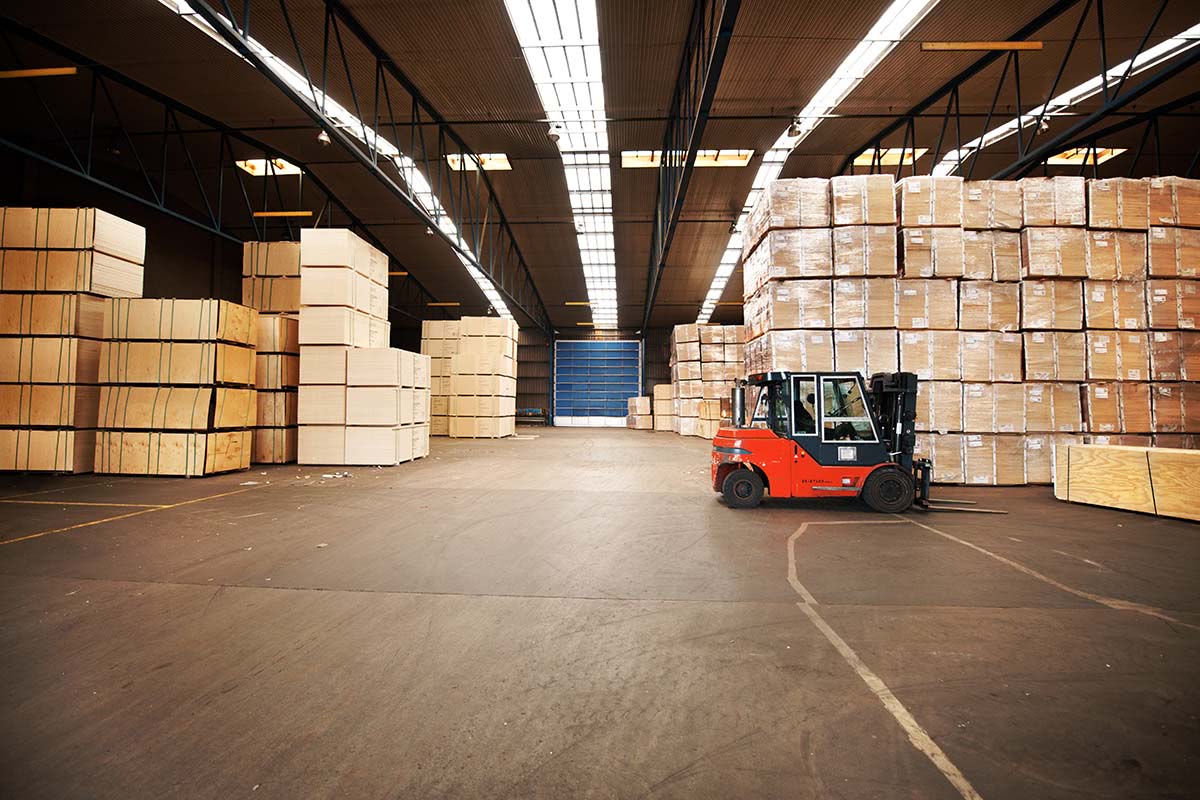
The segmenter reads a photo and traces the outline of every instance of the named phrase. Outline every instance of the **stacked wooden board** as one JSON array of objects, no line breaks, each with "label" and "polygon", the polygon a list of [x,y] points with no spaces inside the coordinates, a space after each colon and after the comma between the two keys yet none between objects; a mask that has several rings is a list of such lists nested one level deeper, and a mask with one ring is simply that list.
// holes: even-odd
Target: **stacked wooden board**
[{"label": "stacked wooden board", "polygon": [[0,208],[0,469],[81,473],[93,471],[100,390],[97,384],[106,297],[138,297],[142,296],[145,229],[99,209],[83,208]]},{"label": "stacked wooden board", "polygon": [[259,311],[258,336],[256,359],[257,423],[253,434],[252,463],[288,463],[296,460],[298,435],[297,396],[299,379],[300,246],[299,242],[246,242],[243,249],[242,292],[243,304]]},{"label": "stacked wooden board", "polygon": [[1054,483],[1055,497],[1063,500],[1200,521],[1200,507],[1195,498],[1195,476],[1200,467],[1200,450],[1123,446],[1067,444],[1059,454],[1060,468],[1056,471]]},{"label": "stacked wooden board", "polygon": [[640,430],[655,430],[652,396],[636,396],[628,398],[628,413],[626,419],[626,428]]},{"label": "stacked wooden board", "polygon": [[390,324],[387,320],[387,258],[382,253],[346,229],[305,229],[302,233],[300,252],[299,384],[297,414],[299,426],[297,457],[301,464],[389,466],[423,457],[428,454],[429,420],[429,361],[425,356],[389,347]]},{"label": "stacked wooden board", "polygon": [[[729,422],[731,393],[736,381],[745,376],[745,366],[749,357],[743,350],[744,327],[739,325],[676,325],[672,332],[670,362],[671,370],[672,430],[683,435],[713,438],[723,422]],[[666,399],[666,391],[656,388],[656,401],[661,402]]]},{"label": "stacked wooden board", "polygon": [[114,474],[197,476],[248,468],[256,414],[255,381],[255,344],[258,334],[257,311],[223,300],[151,299],[116,299],[108,300],[99,355],[99,416],[95,447],[95,472]]},{"label": "stacked wooden board", "polygon": [[1076,177],[1029,178],[1018,181],[966,181],[953,177],[909,177],[897,183],[887,175],[775,181],[766,188],[747,220],[743,246],[748,373],[770,369],[874,372],[902,369],[920,376],[918,451],[933,458],[936,481],[993,484],[1049,483],[1053,476],[1055,446],[1075,441],[1187,447],[1200,431],[1200,332],[1195,330],[1200,304],[1200,181],[1175,178],[1089,181]]},{"label": "stacked wooden board", "polygon": [[674,394],[676,386],[672,383],[654,385],[652,392],[653,430],[678,432],[678,418],[676,414],[676,406]]},{"label": "stacked wooden board", "polygon": [[431,359],[431,429],[433,434],[462,438],[499,438],[513,435],[515,428],[517,344],[518,330],[515,321],[494,317],[464,317],[459,320],[423,321],[421,351]]}]

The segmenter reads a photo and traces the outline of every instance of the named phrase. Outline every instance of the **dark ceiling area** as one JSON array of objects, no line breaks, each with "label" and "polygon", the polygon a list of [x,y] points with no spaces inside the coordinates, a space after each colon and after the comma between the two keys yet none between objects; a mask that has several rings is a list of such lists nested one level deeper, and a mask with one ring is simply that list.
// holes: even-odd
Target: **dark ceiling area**
[{"label": "dark ceiling area", "polygon": [[[348,152],[317,142],[318,125],[259,71],[156,0],[111,0],[105,3],[8,0],[4,16],[294,159],[328,188],[325,194],[292,175],[267,190],[253,178],[220,184],[228,231],[241,238],[289,236],[283,222],[256,232],[247,209],[316,207],[330,194],[377,238],[404,269],[437,301],[460,301],[462,313],[481,313],[487,302],[445,241]],[[569,330],[590,318],[587,299],[564,171],[503,0],[446,0],[442,2],[347,0],[342,3],[466,144],[478,153],[507,153],[512,171],[487,173],[552,326]],[[889,6],[885,0],[855,0],[834,4],[802,0],[743,0],[699,147],[751,149],[757,154],[745,168],[694,169],[651,319],[652,328],[694,321],[763,155]],[[1058,93],[1200,22],[1200,6],[1187,2],[1106,4],[1016,0],[985,5],[972,0],[942,0],[790,155],[783,176],[831,176],[888,126],[986,54],[922,51],[921,41],[1004,40],[1056,5],[1062,12],[1029,36],[1045,46],[1019,54],[1020,111],[1039,105],[1054,87]],[[597,0],[611,163],[618,294],[622,329],[641,325],[656,203],[656,170],[620,168],[620,152],[660,149],[693,4],[690,0]],[[190,151],[174,145],[159,154],[153,134],[163,127],[162,109],[121,93],[94,103],[92,81],[79,77],[0,82],[4,141],[68,160],[92,131],[94,161],[107,182],[142,192],[138,158],[165,174],[173,201],[203,216],[215,198],[196,187],[221,171],[219,145],[196,132]],[[1092,132],[1127,121],[1098,144],[1129,151],[1097,168],[1099,175],[1184,174],[1195,165],[1200,66],[1179,73],[1090,126]],[[948,115],[949,95],[881,140],[881,147],[925,147],[931,152],[903,171],[929,172],[935,151],[943,153],[1018,114],[1014,69],[1003,54],[958,88],[957,116]],[[323,61],[325,4],[320,0],[252,3],[250,34],[293,67],[312,70]],[[369,95],[376,59],[356,41],[346,39],[346,58],[329,60],[328,94],[383,130],[411,121],[410,97],[393,98],[389,107]],[[0,69],[55,66],[64,59],[10,31],[0,45]],[[991,177],[1023,157],[1027,143],[1013,136],[988,147],[963,168],[976,178]],[[1101,93],[1050,119],[1034,145],[1058,138],[1107,102]],[[713,322],[740,320],[740,269],[729,282]],[[1154,124],[1137,115],[1175,102]],[[228,147],[239,158],[257,155],[240,139]],[[1134,87],[1171,61],[1128,79]]]}]

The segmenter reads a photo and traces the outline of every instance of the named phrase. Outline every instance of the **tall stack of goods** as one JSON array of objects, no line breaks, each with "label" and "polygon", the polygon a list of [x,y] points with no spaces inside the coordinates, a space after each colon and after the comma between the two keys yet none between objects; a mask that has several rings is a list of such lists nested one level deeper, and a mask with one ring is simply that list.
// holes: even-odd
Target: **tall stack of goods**
[{"label": "tall stack of goods", "polygon": [[95,472],[113,474],[197,476],[248,468],[256,413],[255,380],[255,344],[258,332],[257,311],[223,300],[165,299],[114,299],[107,302],[99,362],[99,415],[95,451]]},{"label": "tall stack of goods", "polygon": [[96,208],[5,208],[0,212],[0,469],[81,473],[93,471],[99,406],[98,369],[105,305],[107,297],[138,297],[142,296],[145,229]]},{"label": "tall stack of goods", "polygon": [[299,242],[248,242],[244,245],[242,291],[243,304],[259,311],[259,333],[256,357],[257,422],[252,445],[252,463],[288,463],[296,460],[298,435],[297,394],[299,379],[300,247]]},{"label": "tall stack of goods", "polygon": [[648,396],[635,396],[628,399],[628,411],[626,425],[628,429],[643,430],[655,430],[652,398]]},{"label": "tall stack of goods", "polygon": [[676,422],[671,429],[683,435],[713,438],[722,424],[730,421],[730,397],[736,380],[744,376],[746,358],[743,349],[745,327],[738,325],[690,325],[675,325],[671,338],[671,356],[673,407]]},{"label": "tall stack of goods", "polygon": [[674,383],[656,384],[653,389],[652,413],[653,417],[653,427],[654,431],[678,432],[678,422],[675,414]]},{"label": "tall stack of goods", "polygon": [[461,328],[460,320],[427,320],[422,322],[421,352],[431,358],[431,434],[438,436],[449,436],[449,429],[451,384],[450,360],[452,356],[457,354]]},{"label": "tall stack of goods", "polygon": [[387,319],[387,256],[345,229],[304,229],[301,237],[298,422],[298,461],[303,464],[391,466],[427,454],[429,365],[427,357],[388,347],[391,326]]},{"label": "tall stack of goods", "polygon": [[513,435],[515,430],[517,326],[514,321],[496,317],[465,317],[460,320],[460,334],[454,355],[450,356],[449,436],[459,438],[500,438]]}]

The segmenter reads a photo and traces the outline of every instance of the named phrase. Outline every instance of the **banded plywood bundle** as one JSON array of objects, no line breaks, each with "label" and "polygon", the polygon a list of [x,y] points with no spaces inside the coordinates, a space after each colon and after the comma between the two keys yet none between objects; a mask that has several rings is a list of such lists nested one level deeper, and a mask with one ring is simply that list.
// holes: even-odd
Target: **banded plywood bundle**
[{"label": "banded plywood bundle", "polygon": [[838,278],[833,281],[832,297],[833,301],[832,327],[844,329],[881,328],[895,329],[897,325],[897,280],[890,278]]},{"label": "banded plywood bundle", "polygon": [[1026,330],[1081,330],[1083,326],[1082,282],[1077,280],[1026,280],[1021,283],[1021,299],[1022,327]]},{"label": "banded plywood bundle", "polygon": [[1013,283],[1003,283],[989,280],[973,281],[963,280],[959,287],[959,329],[964,330],[985,330],[1007,332],[1020,330],[1020,309],[1019,286]]},{"label": "banded plywood bundle", "polygon": [[1086,335],[1088,352],[1087,357],[1087,376],[1089,380],[1101,380],[1141,381],[1150,379],[1149,338],[1146,332],[1134,332],[1089,330]]},{"label": "banded plywood bundle", "polygon": [[678,425],[676,411],[676,400],[674,396],[672,383],[656,384],[653,388],[652,399],[653,427],[654,431],[672,431],[677,432]]},{"label": "banded plywood bundle", "polygon": [[957,381],[921,381],[918,385],[916,423],[916,430],[922,432],[956,432],[964,429],[963,412],[963,384]]},{"label": "banded plywood bundle", "polygon": [[[671,336],[671,383],[668,388],[656,387],[654,403],[655,420],[653,425],[656,430],[674,430],[683,435],[713,438],[721,425],[731,421],[730,397],[736,381],[745,376],[749,365],[749,350],[744,343],[747,328],[739,325],[676,325]],[[669,409],[668,419],[660,424],[658,415]]]},{"label": "banded plywood bundle", "polygon": [[100,339],[104,334],[104,316],[109,297],[137,298],[142,294],[145,246],[144,228],[98,209],[76,208],[0,208],[0,470],[90,472],[94,466],[100,406]]},{"label": "banded plywood bundle", "polygon": [[1090,329],[1111,330],[1115,329],[1136,330],[1144,330],[1148,324],[1144,289],[1138,282],[1126,281],[1090,281],[1084,281],[1084,308],[1086,325]]},{"label": "banded plywood bundle", "polygon": [[1171,226],[1190,228],[1200,227],[1200,180],[1169,176],[1149,179],[1148,215],[1150,225]]},{"label": "banded plywood bundle", "polygon": [[895,198],[899,225],[906,228],[919,227],[942,227],[961,228],[963,224],[963,178],[954,176],[912,176],[901,179],[895,186]]},{"label": "banded plywood bundle", "polygon": [[1028,482],[1025,467],[1025,437],[1018,435],[967,434],[963,436],[963,467],[965,483],[979,485],[1023,485]]},{"label": "banded plywood bundle", "polygon": [[897,282],[898,302],[897,306],[898,328],[902,330],[932,329],[943,330],[955,330],[958,326],[958,283],[954,280],[928,279],[911,279]]},{"label": "banded plywood bundle", "polygon": [[746,369],[748,374],[777,370],[804,371],[832,371],[834,367],[834,348],[832,330],[773,330],[747,342],[745,347]]},{"label": "banded plywood bundle", "polygon": [[768,232],[780,229],[827,228],[831,225],[831,197],[829,180],[821,178],[796,178],[775,180],[769,183],[748,215],[743,248],[743,259],[747,258]]},{"label": "banded plywood bundle", "polygon": [[830,232],[828,228],[777,230],[768,233],[744,261],[744,286],[747,291],[753,291],[769,281],[778,279],[828,277],[833,275],[833,262]]},{"label": "banded plywood bundle", "polygon": [[628,398],[628,412],[625,425],[630,429],[639,430],[654,430],[654,404],[651,396],[637,396]]},{"label": "banded plywood bundle", "polygon": [[1145,231],[1149,223],[1148,201],[1149,197],[1149,181],[1145,179],[1115,178],[1111,179],[1095,179],[1087,182],[1088,204],[1088,226],[1096,229]]},{"label": "banded plywood bundle", "polygon": [[1088,232],[1081,228],[1063,227],[1048,228],[1026,228],[1021,233],[1022,259],[1025,278],[1065,277],[1080,278],[1088,277]]},{"label": "banded plywood bundle", "polygon": [[963,331],[959,336],[962,379],[966,381],[1019,383],[1022,379],[1023,336],[1017,333]]},{"label": "banded plywood bundle", "polygon": [[99,355],[99,417],[95,448],[95,471],[111,474],[132,474],[197,476],[248,468],[257,413],[255,381],[255,348],[258,338],[257,311],[222,300],[118,299],[109,301]]},{"label": "banded plywood bundle", "polygon": [[962,434],[956,433],[945,434],[939,433],[917,433],[914,452],[917,457],[930,459],[933,464],[932,480],[937,483],[965,483],[964,462],[964,438]]},{"label": "banded plywood bundle", "polygon": [[1084,429],[1092,433],[1148,433],[1152,430],[1151,399],[1150,383],[1121,382],[1117,383],[1090,383],[1085,385],[1083,393]]},{"label": "banded plywood bundle", "polygon": [[513,321],[492,317],[464,317],[461,321],[458,353],[450,357],[451,382],[449,404],[449,436],[456,438],[500,438],[513,435],[515,428],[517,327]]},{"label": "banded plywood bundle", "polygon": [[1186,433],[1200,429],[1200,383],[1161,383],[1151,385],[1151,427],[1157,433]]},{"label": "banded plywood bundle", "polygon": [[1022,227],[1022,202],[1020,184],[1014,181],[966,181],[963,186],[963,228],[976,230],[1017,231]]},{"label": "banded plywood bundle", "polygon": [[1082,381],[1086,379],[1086,340],[1084,332],[1026,331],[1023,335],[1024,372],[1026,380],[1043,381]]},{"label": "banded plywood bundle", "polygon": [[1017,231],[963,230],[963,278],[971,280],[1018,281],[1022,279],[1022,272],[1020,235]]},{"label": "banded plywood bundle", "polygon": [[936,380],[957,381],[962,379],[962,354],[959,331],[921,330],[921,331],[900,331],[900,351],[899,358],[901,370],[915,373],[920,380]]},{"label": "banded plywood bundle", "polygon": [[1200,381],[1200,331],[1151,331],[1149,340],[1151,379],[1158,381]]},{"label": "banded plywood bundle", "polygon": [[387,258],[383,253],[346,229],[305,228],[301,233],[300,260],[300,344],[363,347],[387,347],[390,341],[390,324],[387,319]]},{"label": "banded plywood bundle", "polygon": [[811,279],[807,280],[780,280],[767,283],[746,300],[744,310],[749,336],[754,337],[771,330],[786,330],[810,328],[829,328],[832,324],[832,281],[827,279]]},{"label": "banded plywood bundle", "polygon": [[1028,382],[1023,384],[1025,395],[1025,429],[1031,433],[1068,433],[1082,431],[1081,386],[1076,383],[1038,383]]},{"label": "banded plywood bundle", "polygon": [[1086,235],[1086,271],[1089,278],[1105,280],[1132,281],[1144,281],[1147,275],[1147,237],[1145,232],[1094,230],[1087,230]]},{"label": "banded plywood bundle", "polygon": [[1149,276],[1157,278],[1200,278],[1200,229],[1157,227],[1151,227],[1149,232],[1147,257]]},{"label": "banded plywood bundle", "polygon": [[962,387],[963,393],[962,429],[969,432],[992,433],[1024,433],[1026,429],[1025,389],[1020,383],[964,383]]},{"label": "banded plywood bundle", "polygon": [[430,357],[430,384],[432,401],[431,431],[432,435],[448,436],[449,432],[450,362],[450,358],[458,352],[461,327],[459,320],[427,320],[422,322],[421,353]]},{"label": "banded plywood bundle", "polygon": [[1200,451],[1115,445],[1071,444],[1063,447],[1059,459],[1061,467],[1055,473],[1054,492],[1057,499],[1193,520],[1200,519],[1200,510],[1195,501],[1194,476],[1200,464]]},{"label": "banded plywood bundle", "polygon": [[834,367],[840,372],[857,372],[868,377],[877,372],[894,372],[899,370],[899,340],[897,330],[833,330],[834,350]]},{"label": "banded plywood bundle", "polygon": [[1022,178],[1019,182],[1022,200],[1022,223],[1025,228],[1036,227],[1083,226],[1087,223],[1086,202],[1086,182],[1084,178],[1071,176]]},{"label": "banded plywood bundle", "polygon": [[891,174],[876,174],[872,175],[838,176],[831,179],[832,209],[832,221],[834,226],[853,225],[885,225],[894,226],[896,222],[896,211],[894,195],[895,180]]},{"label": "banded plywood bundle", "polygon": [[261,313],[258,322],[255,383],[257,395],[258,412],[252,450],[252,463],[288,463],[296,460],[298,441],[298,399],[300,352],[298,340],[299,319],[278,314]]},{"label": "banded plywood bundle", "polygon": [[950,228],[910,228],[901,231],[902,250],[900,259],[902,268],[902,275],[906,278],[963,277],[965,265],[964,233],[962,228]]},{"label": "banded plywood bundle", "polygon": [[860,225],[839,227],[832,230],[832,253],[834,274],[838,276],[889,277],[896,276],[898,268],[896,229],[890,225]]}]

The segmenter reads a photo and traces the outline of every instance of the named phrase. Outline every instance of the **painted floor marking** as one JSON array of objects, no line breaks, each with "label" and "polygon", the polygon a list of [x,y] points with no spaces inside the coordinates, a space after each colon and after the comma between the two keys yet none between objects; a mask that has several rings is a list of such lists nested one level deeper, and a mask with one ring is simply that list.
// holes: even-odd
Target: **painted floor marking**
[{"label": "painted floor marking", "polygon": [[171,504],[143,508],[123,514],[54,529],[39,532],[11,539],[0,541],[0,546],[13,544],[54,534],[64,533],[83,528],[124,519],[155,512],[179,507],[247,492],[260,487],[247,487],[231,491],[191,499]]},{"label": "painted floor marking", "polygon": [[819,613],[817,601],[798,578],[795,557],[795,543],[811,525],[858,525],[901,524],[910,520],[898,519],[894,520],[816,522],[802,524],[788,539],[788,581],[804,600],[796,604],[805,615],[850,666],[902,728],[913,747],[925,755],[965,800],[983,800],[968,780],[877,674],[868,667],[857,654],[829,625]]},{"label": "painted floor marking", "polygon": [[137,508],[160,508],[162,504],[138,503],[123,503],[101,502],[35,500],[0,498],[0,503],[9,504],[17,504],[63,506],[106,507]]},{"label": "painted floor marking", "polygon": [[1020,572],[1065,592],[1115,610],[1135,612],[1190,629],[1200,631],[1200,626],[1180,620],[1155,607],[1131,601],[1108,597],[1070,586],[1022,564],[969,541],[965,540],[913,519],[908,519],[909,522],[947,539],[970,548]]}]

